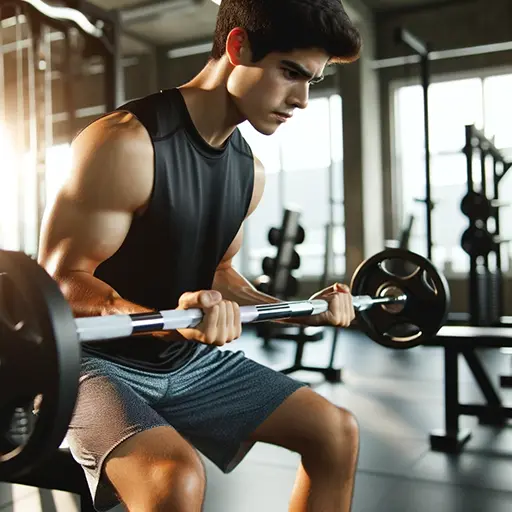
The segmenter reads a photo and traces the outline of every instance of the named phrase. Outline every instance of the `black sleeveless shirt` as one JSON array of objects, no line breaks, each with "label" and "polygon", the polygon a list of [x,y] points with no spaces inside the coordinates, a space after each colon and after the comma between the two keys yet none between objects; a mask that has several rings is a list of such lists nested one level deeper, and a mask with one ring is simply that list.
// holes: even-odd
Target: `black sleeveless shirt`
[{"label": "black sleeveless shirt", "polygon": [[[147,130],[154,148],[154,185],[148,207],[140,216],[134,217],[128,234],[119,250],[96,269],[95,276],[110,285],[125,299],[148,308],[159,310],[176,308],[180,297],[184,292],[211,289],[216,268],[236,235],[248,211],[252,196],[254,180],[254,161],[251,149],[237,128],[221,149],[213,148],[200,136],[193,123],[179,89],[171,89],[127,103],[117,110],[131,112]],[[84,345],[84,351],[137,368],[155,371],[167,371],[176,368],[188,360],[198,345],[190,341],[165,341],[148,335]]]}]

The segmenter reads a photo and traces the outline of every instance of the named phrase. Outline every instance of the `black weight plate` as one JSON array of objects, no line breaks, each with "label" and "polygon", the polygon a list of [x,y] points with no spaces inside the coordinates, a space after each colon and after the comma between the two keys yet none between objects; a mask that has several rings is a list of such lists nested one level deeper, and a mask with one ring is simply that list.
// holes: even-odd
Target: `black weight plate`
[{"label": "black weight plate", "polygon": [[291,257],[290,265],[289,268],[295,270],[299,268],[301,263],[301,259],[299,254],[295,251],[293,251]]},{"label": "black weight plate", "polygon": [[305,232],[304,228],[300,225],[299,224],[295,241],[295,243],[298,245],[302,244],[305,240]]},{"label": "black weight plate", "polygon": [[488,232],[485,228],[473,226],[469,226],[463,233],[461,239],[461,245],[464,251],[469,255],[473,257],[477,257],[481,256],[484,257],[490,254],[496,246],[494,239],[492,234]]},{"label": "black weight plate", "polygon": [[268,277],[273,277],[275,273],[276,262],[274,258],[269,257],[265,257],[262,262],[262,269],[265,275],[270,276]]},{"label": "black weight plate", "polygon": [[482,193],[472,191],[466,194],[461,201],[461,212],[472,220],[486,220],[492,215],[492,208],[491,201]]},{"label": "black weight plate", "polygon": [[376,305],[357,314],[358,324],[371,339],[386,347],[396,349],[405,349],[415,347],[434,337],[446,321],[450,305],[450,292],[446,278],[434,266],[430,261],[415,253],[402,249],[387,249],[363,262],[354,273],[351,284],[353,296],[366,295],[374,297],[386,296],[386,290],[398,290],[397,294],[403,293],[408,296],[405,305]]},{"label": "black weight plate", "polygon": [[281,230],[277,228],[271,228],[269,231],[268,236],[268,240],[271,246],[279,246],[281,242]]},{"label": "black weight plate", "polygon": [[[23,253],[0,250],[0,390],[0,482],[4,476],[11,478],[29,471],[59,447],[66,434],[74,409],[78,388],[81,351],[73,315],[56,282],[33,260]],[[31,414],[37,399],[37,414]]]}]

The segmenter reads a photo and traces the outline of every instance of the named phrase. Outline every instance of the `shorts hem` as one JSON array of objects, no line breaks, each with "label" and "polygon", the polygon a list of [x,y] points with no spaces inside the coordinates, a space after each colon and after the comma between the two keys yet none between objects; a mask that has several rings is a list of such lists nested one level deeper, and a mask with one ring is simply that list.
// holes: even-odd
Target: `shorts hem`
[{"label": "shorts hem", "polygon": [[[136,435],[159,427],[173,427],[164,422],[162,423],[140,428],[132,432],[121,438],[106,451],[99,460],[95,473],[96,473],[97,477],[91,476],[95,481],[94,489],[90,489],[92,492],[92,497],[94,508],[99,512],[106,512],[118,505],[122,502],[118,497],[111,483],[107,482],[108,490],[98,489],[103,478],[108,481],[107,477],[103,474],[103,470],[105,462],[108,457],[117,448],[124,442]],[[102,497],[103,493],[110,494],[114,497],[111,501],[108,496]]]},{"label": "shorts hem", "polygon": [[274,413],[284,402],[302,388],[307,387],[307,384],[297,382],[297,386],[289,390],[290,392],[276,400],[273,406],[269,407],[266,405],[266,412],[243,431],[240,437],[243,440],[239,442],[233,455],[222,460],[219,468],[226,474],[231,473],[244,459],[255,445],[257,441],[249,441],[248,439],[250,435]]}]

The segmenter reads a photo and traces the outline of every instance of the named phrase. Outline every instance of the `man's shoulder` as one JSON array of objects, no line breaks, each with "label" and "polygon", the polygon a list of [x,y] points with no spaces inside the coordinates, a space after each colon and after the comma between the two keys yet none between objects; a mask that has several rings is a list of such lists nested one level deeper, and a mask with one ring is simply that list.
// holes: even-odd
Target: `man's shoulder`
[{"label": "man's shoulder", "polygon": [[110,144],[117,143],[124,143],[143,138],[147,135],[143,126],[135,115],[128,111],[114,111],[103,116],[95,120],[78,133],[73,141],[74,145],[79,144],[83,141],[94,141],[97,146],[102,146],[106,141]]},{"label": "man's shoulder", "polygon": [[121,105],[115,110],[128,110],[144,108],[157,108],[159,103],[171,94],[170,90],[159,90],[159,91],[135,98],[128,100]]},{"label": "man's shoulder", "polygon": [[147,130],[152,138],[160,138],[168,136],[171,133],[179,126],[181,117],[178,108],[174,99],[176,93],[174,89],[169,89],[150,94],[130,101],[117,108],[116,112],[127,112],[141,125]]}]

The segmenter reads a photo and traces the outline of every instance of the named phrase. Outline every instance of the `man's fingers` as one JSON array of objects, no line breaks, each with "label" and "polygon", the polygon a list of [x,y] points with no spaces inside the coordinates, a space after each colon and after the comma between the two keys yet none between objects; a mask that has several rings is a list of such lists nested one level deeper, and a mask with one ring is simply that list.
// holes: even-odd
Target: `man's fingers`
[{"label": "man's fingers", "polygon": [[342,309],[343,305],[339,294],[335,294],[331,300],[329,309],[333,317],[333,321],[334,325],[340,325],[342,318],[342,313],[343,313]]},{"label": "man's fingers", "polygon": [[350,293],[350,289],[348,285],[339,283],[335,283],[334,287],[333,285],[333,290],[340,293],[344,293],[345,294]]},{"label": "man's fingers", "polygon": [[226,342],[228,343],[239,338],[241,335],[240,310],[238,304],[230,301],[226,303],[226,329],[227,327]]},{"label": "man's fingers", "polygon": [[238,303],[232,302],[234,318],[235,332],[235,339],[239,339],[241,337],[242,331],[240,307]]},{"label": "man's fingers", "polygon": [[328,322],[332,325],[344,327],[349,327],[355,317],[355,312],[353,306],[351,297],[345,293],[337,292],[333,292],[324,298],[329,301],[329,309],[326,318]]},{"label": "man's fingers", "polygon": [[348,327],[350,324],[352,320],[352,312],[353,308],[351,302],[346,295],[343,298],[344,308],[343,323],[343,327]]},{"label": "man's fingers", "polygon": [[229,302],[224,301],[220,303],[219,324],[219,328],[217,336],[221,346],[225,344],[225,343],[229,341],[230,330],[229,319]]},{"label": "man's fingers", "polygon": [[219,292],[212,290],[200,290],[202,291],[191,292],[187,292],[181,295],[179,302],[179,308],[183,309],[202,308],[210,308],[222,301],[222,296]]},{"label": "man's fingers", "polygon": [[218,336],[218,323],[221,310],[221,305],[217,304],[207,311],[203,319],[204,329],[204,335],[206,343],[211,344],[217,340]]},{"label": "man's fingers", "polygon": [[201,291],[199,297],[199,305],[204,308],[210,308],[222,302],[222,295],[216,291],[210,290],[208,291]]}]

